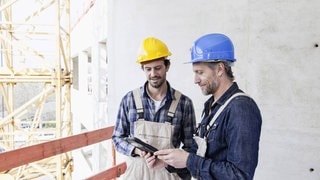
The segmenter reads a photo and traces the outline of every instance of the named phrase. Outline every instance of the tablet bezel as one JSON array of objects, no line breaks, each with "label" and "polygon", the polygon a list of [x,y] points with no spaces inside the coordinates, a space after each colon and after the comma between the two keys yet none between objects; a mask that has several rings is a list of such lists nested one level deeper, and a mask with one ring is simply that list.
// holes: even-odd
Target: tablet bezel
[{"label": "tablet bezel", "polygon": [[128,137],[127,136],[126,141],[129,143],[141,150],[147,152],[151,153],[152,156],[154,152],[158,151],[158,149],[151,145],[144,142],[138,138],[134,137]]}]

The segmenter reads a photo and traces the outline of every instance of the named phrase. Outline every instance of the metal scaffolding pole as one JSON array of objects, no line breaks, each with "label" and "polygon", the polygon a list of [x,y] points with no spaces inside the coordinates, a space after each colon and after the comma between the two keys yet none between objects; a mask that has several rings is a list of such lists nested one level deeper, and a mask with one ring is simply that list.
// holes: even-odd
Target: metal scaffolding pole
[{"label": "metal scaffolding pole", "polygon": [[[70,89],[72,82],[70,50],[70,0],[30,0],[26,1],[20,0],[0,0],[0,30],[1,52],[0,83],[0,90],[2,97],[2,116],[0,120],[0,151],[6,151],[54,139],[72,135],[71,118],[71,99]],[[5,172],[0,172],[0,174],[8,174],[12,176],[16,179],[30,179],[45,176],[51,179],[71,179],[72,165],[72,160],[71,153],[64,154],[12,169]],[[45,112],[50,115],[44,115]]]}]

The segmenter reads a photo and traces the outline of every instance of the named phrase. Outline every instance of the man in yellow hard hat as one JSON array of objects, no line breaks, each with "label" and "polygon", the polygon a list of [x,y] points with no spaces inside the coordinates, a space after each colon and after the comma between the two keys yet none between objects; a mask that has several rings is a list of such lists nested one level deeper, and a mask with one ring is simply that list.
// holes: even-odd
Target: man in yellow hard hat
[{"label": "man in yellow hard hat", "polygon": [[195,115],[193,104],[191,99],[177,90],[171,87],[166,78],[166,74],[170,67],[170,61],[167,57],[171,55],[166,44],[154,37],[149,37],[144,39],[139,50],[137,61],[145,73],[147,80],[144,85],[134,90],[128,92],[122,99],[118,113],[114,132],[112,138],[114,144],[117,151],[130,157],[128,163],[128,168],[125,174],[123,175],[124,179],[144,179],[148,180],[153,179],[188,179],[191,177],[186,168],[176,169],[171,166],[162,165],[160,169],[148,168],[145,158],[150,157],[152,153],[147,150],[139,148],[128,141],[128,137],[134,137],[158,149],[177,148],[181,147],[188,152],[192,144],[196,124]]}]

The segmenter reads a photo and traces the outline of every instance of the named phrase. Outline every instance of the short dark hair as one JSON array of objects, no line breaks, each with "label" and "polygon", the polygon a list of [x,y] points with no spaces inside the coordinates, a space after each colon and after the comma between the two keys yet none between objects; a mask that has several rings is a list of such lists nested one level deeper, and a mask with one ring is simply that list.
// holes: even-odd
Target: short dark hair
[{"label": "short dark hair", "polygon": [[[163,59],[164,63],[164,64],[167,68],[170,64],[170,60],[165,58],[158,58],[160,59],[156,59],[154,60],[159,60]],[[141,63],[141,67],[143,70],[144,63]]]},{"label": "short dark hair", "polygon": [[170,60],[168,59],[164,59],[164,64],[166,67],[170,65]]}]

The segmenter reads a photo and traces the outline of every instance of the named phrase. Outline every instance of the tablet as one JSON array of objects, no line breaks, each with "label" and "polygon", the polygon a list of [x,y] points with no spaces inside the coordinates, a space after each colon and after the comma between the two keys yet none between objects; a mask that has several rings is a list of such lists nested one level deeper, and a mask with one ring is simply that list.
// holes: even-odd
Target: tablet
[{"label": "tablet", "polygon": [[128,142],[136,147],[141,150],[147,152],[151,153],[152,156],[154,152],[158,151],[158,149],[153,146],[151,146],[151,145],[144,142],[138,138],[134,137],[127,137],[126,140]]}]

